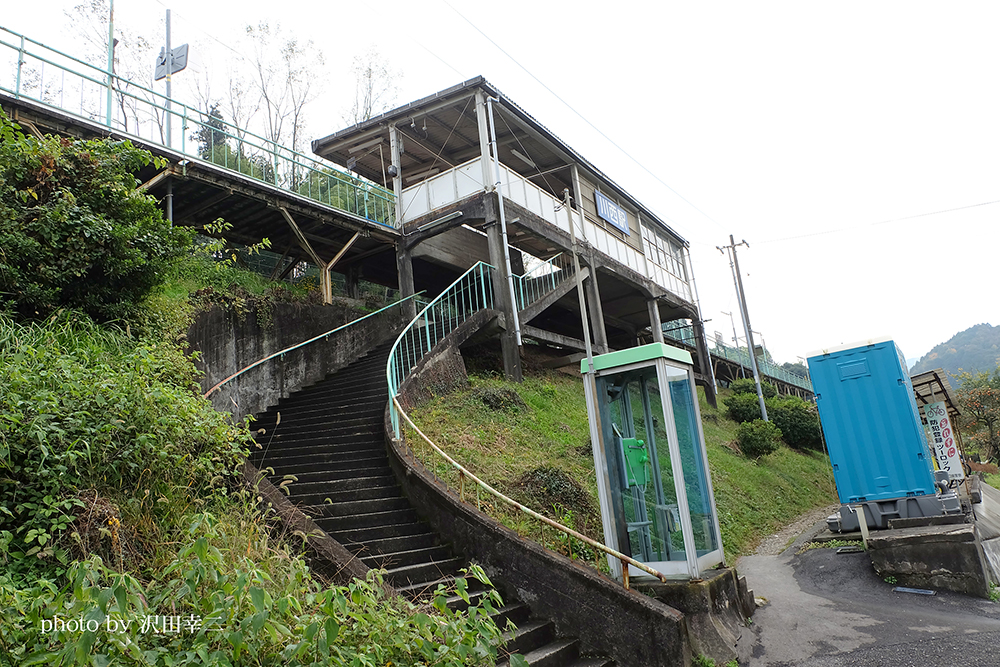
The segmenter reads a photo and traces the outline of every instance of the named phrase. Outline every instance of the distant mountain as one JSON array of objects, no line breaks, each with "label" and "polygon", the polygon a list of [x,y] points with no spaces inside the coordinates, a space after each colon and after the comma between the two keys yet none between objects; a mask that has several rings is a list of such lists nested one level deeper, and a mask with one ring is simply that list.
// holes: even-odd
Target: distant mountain
[{"label": "distant mountain", "polygon": [[910,370],[911,375],[939,368],[951,374],[958,373],[960,368],[964,371],[991,371],[997,367],[1000,356],[1000,326],[994,327],[987,323],[976,325],[955,335],[949,340],[936,346],[919,360]]}]

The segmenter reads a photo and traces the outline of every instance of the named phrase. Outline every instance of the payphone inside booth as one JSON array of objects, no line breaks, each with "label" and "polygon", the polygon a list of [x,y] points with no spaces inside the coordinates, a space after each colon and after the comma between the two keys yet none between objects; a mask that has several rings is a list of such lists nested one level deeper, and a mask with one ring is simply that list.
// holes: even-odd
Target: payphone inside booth
[{"label": "payphone inside booth", "polygon": [[[593,373],[586,359],[580,364],[584,378],[606,544],[672,578],[699,579],[702,572],[724,563],[714,498],[709,474],[690,354],[660,342],[593,357]],[[621,561],[608,557],[613,575],[622,578]],[[649,576],[644,572],[630,566],[629,577]]]}]

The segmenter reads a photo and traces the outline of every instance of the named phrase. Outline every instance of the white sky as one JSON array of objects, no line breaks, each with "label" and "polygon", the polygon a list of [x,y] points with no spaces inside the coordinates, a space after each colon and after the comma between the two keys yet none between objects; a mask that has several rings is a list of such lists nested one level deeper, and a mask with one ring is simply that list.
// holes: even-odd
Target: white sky
[{"label": "white sky", "polygon": [[[211,69],[235,54],[224,48],[247,22],[274,21],[323,50],[327,65],[326,94],[310,109],[308,133],[312,139],[339,130],[353,90],[351,59],[374,44],[402,74],[397,102],[403,104],[480,74],[643,202],[690,242],[706,328],[733,337],[727,310],[739,315],[728,261],[715,249],[732,235],[751,244],[739,253],[752,324],[779,363],[818,349],[882,335],[891,335],[911,359],[959,331],[981,322],[1000,322],[994,291],[1000,203],[919,218],[899,219],[1000,200],[1000,94],[994,73],[1000,60],[1000,2],[859,2],[524,2],[490,3],[444,0],[337,3],[179,0],[117,0],[115,26],[155,37],[168,5],[173,15],[173,44],[192,44],[191,65],[174,81]],[[72,24],[62,13],[75,2],[46,0],[44,12],[29,3],[6,3],[0,25],[68,52],[79,52]],[[652,177],[563,104],[546,86],[659,178]],[[520,63],[519,67],[457,13],[464,15]]]}]

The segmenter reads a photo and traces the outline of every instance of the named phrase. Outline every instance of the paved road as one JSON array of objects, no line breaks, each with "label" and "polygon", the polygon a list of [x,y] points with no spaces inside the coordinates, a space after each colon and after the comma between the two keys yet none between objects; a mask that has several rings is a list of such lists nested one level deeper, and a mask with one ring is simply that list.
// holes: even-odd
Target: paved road
[{"label": "paved road", "polygon": [[896,592],[876,575],[866,553],[837,555],[833,549],[815,549],[798,555],[794,554],[809,532],[779,556],[751,556],[741,559],[736,566],[758,598],[766,598],[767,604],[756,611],[753,624],[744,631],[738,645],[741,667],[927,667],[932,665],[1000,667],[1000,604],[947,592],[926,596]]}]

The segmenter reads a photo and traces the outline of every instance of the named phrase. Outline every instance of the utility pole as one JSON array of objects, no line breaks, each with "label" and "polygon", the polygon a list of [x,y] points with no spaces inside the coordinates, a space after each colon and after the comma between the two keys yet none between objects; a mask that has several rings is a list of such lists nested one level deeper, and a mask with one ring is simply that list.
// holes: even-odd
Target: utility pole
[{"label": "utility pole", "polygon": [[[738,338],[736,330],[733,316],[732,312],[720,311],[723,314],[730,316],[731,320],[731,324],[733,329],[733,337],[734,345],[738,350]],[[745,378],[745,370],[742,364],[740,364],[740,371],[741,377]]]},{"label": "utility pole", "polygon": [[762,391],[760,377],[754,351],[754,344],[738,262],[736,249],[739,245],[750,246],[744,239],[740,244],[736,244],[733,235],[730,235],[730,244],[726,246],[717,246],[721,253],[725,253],[724,248],[729,249],[734,278],[741,311],[741,315],[745,330],[752,370],[754,377],[761,413],[764,421],[769,421]]},{"label": "utility pole", "polygon": [[165,50],[166,64],[166,99],[165,103],[166,111],[166,143],[168,148],[172,148],[171,133],[172,118],[171,115],[171,83],[173,63],[173,56],[171,46],[171,14],[170,9],[166,9],[166,46]]},{"label": "utility pole", "polygon": [[110,0],[109,19],[108,51],[107,94],[106,126],[111,127],[112,123],[113,83],[114,55],[114,0]]}]

